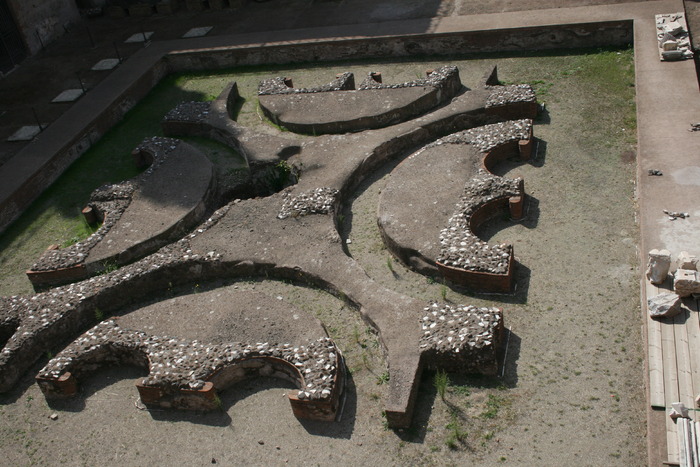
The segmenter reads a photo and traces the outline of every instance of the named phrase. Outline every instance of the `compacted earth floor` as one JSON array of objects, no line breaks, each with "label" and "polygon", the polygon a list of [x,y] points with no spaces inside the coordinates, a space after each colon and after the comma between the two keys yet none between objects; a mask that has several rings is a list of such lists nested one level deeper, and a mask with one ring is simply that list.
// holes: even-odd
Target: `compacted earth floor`
[{"label": "compacted earth floor", "polygon": [[[10,394],[0,395],[0,450],[7,465],[360,465],[646,465],[643,357],[636,260],[637,228],[635,222],[635,126],[633,52],[628,49],[584,51],[568,55],[546,54],[524,57],[456,57],[438,62],[364,62],[293,68],[231,70],[227,74],[183,76],[170,83],[189,96],[215,96],[229,80],[236,80],[245,99],[237,120],[245,125],[261,125],[254,91],[261,78],[290,75],[298,88],[328,82],[339,72],[354,71],[357,78],[377,69],[387,83],[408,81],[421,77],[426,69],[446,64],[458,65],[463,84],[474,87],[489,66],[497,65],[503,82],[532,84],[545,108],[536,122],[537,154],[529,163],[506,162],[499,167],[498,175],[522,176],[529,196],[525,220],[516,223],[504,218],[494,219],[479,234],[486,240],[512,242],[518,262],[516,291],[511,295],[478,295],[413,273],[394,260],[384,247],[375,222],[379,195],[397,161],[384,167],[359,187],[341,214],[341,233],[350,251],[371,277],[390,288],[420,299],[502,307],[509,336],[503,376],[492,378],[424,373],[412,428],[394,431],[386,428],[382,412],[389,374],[375,333],[360,319],[358,311],[331,294],[307,286],[262,279],[202,284],[166,290],[152,301],[122,312],[121,322],[145,331],[171,334],[195,332],[198,339],[220,340],[240,333],[285,333],[273,324],[280,314],[263,315],[261,309],[318,318],[346,356],[349,372],[347,395],[341,420],[333,424],[295,420],[285,395],[292,387],[278,380],[254,380],[221,393],[221,410],[205,414],[142,409],[134,384],[144,375],[130,368],[103,369],[85,381],[78,398],[48,405],[32,378],[51,355],[47,355]],[[42,222],[3,240],[0,256],[4,271],[2,295],[30,292],[22,273],[36,258],[33,237],[58,243],[71,240],[52,227],[50,212]],[[236,167],[235,156],[199,142],[218,163]],[[131,135],[144,126],[137,122],[130,130],[128,118],[117,131]],[[258,318],[256,325],[240,325],[246,316]],[[129,116],[137,120],[147,109],[136,108]],[[235,297],[236,306],[221,305]]]}]

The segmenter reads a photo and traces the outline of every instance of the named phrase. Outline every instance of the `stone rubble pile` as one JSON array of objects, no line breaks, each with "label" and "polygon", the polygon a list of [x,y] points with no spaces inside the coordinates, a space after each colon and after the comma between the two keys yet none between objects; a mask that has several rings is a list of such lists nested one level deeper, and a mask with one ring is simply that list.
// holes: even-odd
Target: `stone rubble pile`
[{"label": "stone rubble pile", "polygon": [[520,179],[511,180],[493,175],[479,168],[478,174],[467,184],[457,205],[457,210],[448,221],[448,226],[440,232],[440,241],[441,249],[436,261],[447,266],[472,271],[496,274],[507,274],[513,246],[504,243],[491,245],[479,239],[470,229],[470,222],[472,214],[481,206],[497,198],[515,196],[520,195]]},{"label": "stone rubble pile", "polygon": [[515,85],[510,85],[486,86],[491,92],[487,100],[485,107],[487,108],[523,102],[536,102],[536,95],[534,90],[530,84],[519,84]]},{"label": "stone rubble pile", "polygon": [[178,147],[181,141],[176,139],[160,137],[145,138],[135,151],[143,150],[152,155],[153,162],[145,171],[133,179],[115,184],[108,184],[97,188],[91,195],[87,205],[98,212],[103,219],[103,223],[98,230],[87,238],[66,248],[46,250],[29,270],[38,272],[55,270],[77,266],[85,262],[91,249],[97,245],[117,222],[129,206],[133,196],[137,189],[147,183],[149,178],[153,173],[167,158],[168,154]]},{"label": "stone rubble pile", "polygon": [[196,123],[204,121],[208,117],[211,106],[209,102],[181,102],[173,109],[166,114],[163,121],[168,122],[181,122]]},{"label": "stone rubble pile", "polygon": [[344,72],[330,83],[316,87],[308,88],[295,88],[287,86],[285,82],[286,78],[282,77],[277,77],[260,81],[258,88],[258,95],[296,94],[307,93],[312,93],[329,92],[347,90],[353,90],[355,85],[353,73],[348,72]]},{"label": "stone rubble pile", "polygon": [[655,16],[658,43],[661,60],[666,61],[672,61],[693,58],[693,51],[684,13],[680,12],[672,14],[659,14]]},{"label": "stone rubble pile", "polygon": [[311,214],[328,214],[332,210],[337,198],[338,190],[326,187],[322,187],[304,192],[298,195],[293,197],[290,193],[286,193],[281,210],[277,216],[280,219],[285,219],[289,217],[296,217]]},{"label": "stone rubble pile", "polygon": [[141,383],[146,386],[198,390],[217,373],[225,368],[253,358],[272,357],[283,360],[294,366],[302,377],[303,386],[298,395],[299,399],[321,400],[330,398],[337,372],[342,370],[340,353],[331,339],[326,337],[301,345],[260,343],[252,344],[235,343],[225,344],[209,344],[177,338],[152,336],[142,332],[122,329],[113,319],[99,324],[77,339],[48,363],[39,373],[39,377],[45,379],[57,379],[66,372],[80,374],[90,370],[95,363],[112,362],[117,363],[143,361],[149,366],[149,374]]},{"label": "stone rubble pile", "polygon": [[416,87],[432,87],[440,89],[448,85],[451,81],[455,80],[459,81],[459,74],[457,66],[443,66],[438,69],[433,71],[425,78],[403,83],[395,84],[385,84],[377,82],[373,77],[373,72],[368,73],[367,77],[359,85],[358,90],[381,89],[394,89]]},{"label": "stone rubble pile", "polygon": [[58,334],[60,342],[72,337],[62,333],[68,333],[80,323],[84,315],[94,315],[94,301],[103,291],[124,283],[136,284],[155,273],[167,267],[186,264],[197,265],[220,261],[220,254],[213,251],[200,255],[193,252],[190,245],[191,239],[211,228],[228,212],[233,202],[217,211],[205,222],[184,238],[159,250],[143,259],[112,272],[29,296],[11,296],[0,301],[0,323],[19,323],[12,338],[8,340],[0,355],[0,388],[6,384],[5,378],[12,378],[12,366],[27,364],[18,357],[23,354],[22,348],[30,348],[39,342],[48,349],[57,343],[46,342],[46,336]]}]

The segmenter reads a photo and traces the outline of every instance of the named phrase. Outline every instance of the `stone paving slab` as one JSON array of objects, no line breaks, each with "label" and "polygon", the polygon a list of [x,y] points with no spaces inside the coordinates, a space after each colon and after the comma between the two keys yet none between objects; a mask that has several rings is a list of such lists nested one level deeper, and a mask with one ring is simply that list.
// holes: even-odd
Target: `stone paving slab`
[{"label": "stone paving slab", "polygon": [[207,35],[213,28],[213,26],[204,26],[206,27],[201,27],[193,28],[187,31],[182,37],[183,38],[187,38],[202,37]]},{"label": "stone paving slab", "polygon": [[149,32],[137,33],[130,36],[126,41],[125,39],[125,43],[136,43],[145,42],[150,40],[154,33],[155,32]]},{"label": "stone paving slab", "polygon": [[120,60],[116,58],[107,58],[109,59],[104,59],[95,64],[90,70],[97,71],[107,71],[111,70],[115,68],[120,64]]},{"label": "stone paving slab", "polygon": [[62,103],[73,102],[80,98],[85,92],[81,89],[69,89],[62,92],[51,101],[54,103]]},{"label": "stone paving slab", "polygon": [[[10,136],[6,141],[10,142],[31,141],[35,137],[43,130],[37,125],[27,125],[23,126]],[[42,124],[43,128],[46,128],[47,124]]]}]

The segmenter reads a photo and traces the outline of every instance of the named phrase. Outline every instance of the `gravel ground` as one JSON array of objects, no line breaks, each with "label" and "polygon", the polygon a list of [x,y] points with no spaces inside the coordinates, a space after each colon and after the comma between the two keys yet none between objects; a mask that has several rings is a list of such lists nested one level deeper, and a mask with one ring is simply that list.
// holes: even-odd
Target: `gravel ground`
[{"label": "gravel ground", "polygon": [[[334,425],[295,420],[285,396],[290,387],[277,380],[253,381],[221,394],[223,411],[207,414],[138,410],[134,383],[144,375],[126,368],[106,369],[85,381],[81,397],[49,407],[31,378],[39,368],[30,371],[20,387],[0,399],[0,446],[8,465],[142,465],[146,464],[233,465],[466,465],[646,465],[643,360],[635,249],[638,235],[634,219],[633,95],[632,52],[625,51],[586,55],[455,61],[465,84],[474,84],[490,64],[498,64],[502,80],[533,83],[548,111],[536,122],[534,134],[541,139],[537,158],[528,164],[504,163],[497,174],[523,177],[530,200],[525,220],[517,224],[497,218],[479,233],[485,240],[513,243],[518,262],[518,290],[511,296],[471,296],[411,272],[392,259],[383,246],[376,225],[377,198],[394,166],[385,167],[362,185],[344,211],[342,235],[350,240],[349,251],[375,280],[395,290],[420,299],[502,307],[511,332],[504,377],[495,379],[450,375],[445,385],[433,384],[441,375],[426,374],[421,385],[413,428],[396,432],[385,429],[381,412],[386,391],[386,367],[376,337],[359,318],[359,313],[325,292],[301,286],[263,280],[230,284],[195,284],[183,290],[165,291],[164,300],[201,292],[204,298],[220,292],[232,297],[239,291],[246,292],[242,304],[253,304],[260,292],[293,308],[319,318],[344,353],[351,371],[343,419]],[[205,337],[223,336],[237,311],[216,321],[200,316],[210,308],[192,305],[189,312],[173,308],[168,329],[175,330],[193,320]],[[382,65],[385,81],[408,81],[436,63]],[[123,318],[140,327],[162,326],[163,315],[139,310]],[[323,83],[339,71],[312,70],[300,72],[299,86]],[[260,78],[251,75],[238,82],[242,93],[251,84]],[[244,106],[241,117],[257,120]],[[206,82],[216,89],[221,76]]]}]

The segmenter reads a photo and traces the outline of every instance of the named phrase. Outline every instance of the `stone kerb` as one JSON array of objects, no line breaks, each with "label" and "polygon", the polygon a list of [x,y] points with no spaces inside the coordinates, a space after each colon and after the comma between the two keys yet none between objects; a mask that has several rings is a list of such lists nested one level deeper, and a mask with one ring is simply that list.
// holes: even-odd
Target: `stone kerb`
[{"label": "stone kerb", "polygon": [[260,343],[252,344],[233,343],[224,345],[210,344],[176,338],[152,336],[142,332],[122,329],[115,321],[104,321],[88,331],[50,361],[40,372],[36,379],[46,398],[71,397],[77,392],[77,380],[105,364],[132,365],[149,369],[149,375],[137,386],[143,403],[149,406],[183,409],[212,410],[217,408],[216,392],[249,378],[263,376],[282,378],[296,384],[300,391],[289,397],[295,416],[326,421],[335,420],[343,385],[342,374],[345,370],[341,354],[333,342],[327,337],[301,345]]},{"label": "stone kerb", "polygon": [[[457,68],[453,66],[444,66],[436,70],[430,70],[426,78],[398,84],[384,84],[377,81],[378,72],[371,72],[355,91],[352,73],[343,73],[334,81],[327,85],[311,88],[293,88],[291,79],[280,77],[265,80],[260,83],[258,92],[261,109],[269,120],[293,132],[311,134],[335,134],[381,128],[409,120],[425,113],[455,96],[462,87]],[[343,112],[337,112],[337,108],[343,108]]]},{"label": "stone kerb", "polygon": [[[103,271],[107,265],[118,266],[142,257],[168,242],[179,238],[189,229],[201,221],[214,190],[213,167],[205,157],[192,147],[175,139],[155,137],[144,140],[132,153],[137,166],[149,166],[143,173],[131,180],[98,188],[92,193],[85,211],[102,223],[98,230],[86,239],[66,248],[49,248],[26,273],[36,290],[42,287],[78,281]],[[187,164],[195,164],[197,169],[188,170],[190,174],[201,172],[204,176],[197,180],[190,178],[189,186],[194,190],[192,198],[188,199],[166,196],[168,203],[178,203],[178,208],[161,208],[156,211],[150,210],[150,219],[162,218],[162,224],[155,222],[152,226],[147,222],[137,226],[131,226],[126,229],[119,229],[121,219],[125,216],[134,199],[143,200],[138,204],[159,202],[149,191],[149,184],[163,184],[172,171],[171,165],[176,165],[176,170],[186,170]],[[109,241],[109,249],[103,252],[101,246]],[[125,235],[129,236],[127,242],[118,240]],[[139,221],[131,216],[127,221]]]}]

